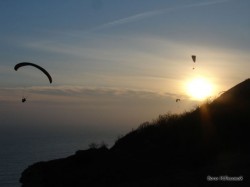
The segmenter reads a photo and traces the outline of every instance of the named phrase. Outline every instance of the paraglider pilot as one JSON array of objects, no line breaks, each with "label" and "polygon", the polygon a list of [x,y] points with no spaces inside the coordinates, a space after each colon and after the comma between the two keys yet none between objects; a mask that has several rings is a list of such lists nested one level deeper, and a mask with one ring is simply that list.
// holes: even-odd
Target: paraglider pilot
[{"label": "paraglider pilot", "polygon": [[24,96],[22,99],[23,104],[25,101],[26,103],[26,98]]}]

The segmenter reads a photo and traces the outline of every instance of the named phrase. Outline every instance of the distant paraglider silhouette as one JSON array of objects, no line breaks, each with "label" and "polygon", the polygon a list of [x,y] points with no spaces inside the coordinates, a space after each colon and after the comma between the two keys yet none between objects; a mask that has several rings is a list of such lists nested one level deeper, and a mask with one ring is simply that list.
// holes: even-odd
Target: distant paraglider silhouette
[{"label": "distant paraglider silhouette", "polygon": [[176,102],[179,102],[180,100],[181,99],[176,99]]},{"label": "distant paraglider silhouette", "polygon": [[[50,83],[52,83],[52,78],[51,76],[45,69],[38,65],[33,63],[27,62],[23,62],[16,64],[14,68],[16,71],[20,68],[24,66],[32,66],[38,69],[44,73],[47,77]],[[27,97],[24,97],[23,95],[22,99],[22,103],[23,103],[27,101]]]},{"label": "distant paraglider silhouette", "polygon": [[27,99],[24,97],[22,99],[23,104],[25,102],[26,102]]},{"label": "distant paraglider silhouette", "polygon": [[[193,55],[191,56],[194,63],[196,62],[196,55]],[[193,71],[195,68],[195,66],[193,66]]]}]

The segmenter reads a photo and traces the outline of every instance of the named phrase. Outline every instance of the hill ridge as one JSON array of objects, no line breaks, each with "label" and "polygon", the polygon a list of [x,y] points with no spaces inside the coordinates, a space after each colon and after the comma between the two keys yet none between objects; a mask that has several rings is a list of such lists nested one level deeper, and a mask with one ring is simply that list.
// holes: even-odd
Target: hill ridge
[{"label": "hill ridge", "polygon": [[[73,155],[67,158],[37,163],[27,168],[22,174],[20,181],[23,187],[38,186],[42,187],[63,186],[123,186],[171,186],[175,185],[188,186],[208,186],[212,183],[207,182],[207,176],[242,176],[244,179],[244,184],[250,184],[250,180],[246,178],[250,172],[250,163],[249,159],[250,153],[250,138],[249,134],[250,130],[250,103],[241,101],[248,101],[250,97],[250,78],[246,80],[234,86],[210,103],[205,103],[192,111],[178,115],[174,114],[168,114],[159,116],[159,118],[151,122],[145,122],[136,129],[130,132],[118,140],[113,147],[109,149],[104,146],[100,148],[93,148],[88,150],[78,151]],[[224,186],[229,183],[223,183]]]}]

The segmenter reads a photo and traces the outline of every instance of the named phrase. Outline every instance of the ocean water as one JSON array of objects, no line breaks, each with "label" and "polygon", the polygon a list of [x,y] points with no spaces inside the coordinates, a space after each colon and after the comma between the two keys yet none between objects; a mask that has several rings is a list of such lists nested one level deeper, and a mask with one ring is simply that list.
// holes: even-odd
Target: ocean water
[{"label": "ocean water", "polygon": [[99,144],[103,141],[110,146],[114,141],[114,134],[97,133],[93,132],[89,133],[79,131],[77,132],[66,132],[68,131],[61,132],[57,131],[47,132],[45,131],[41,132],[16,130],[15,132],[8,130],[9,131],[4,130],[0,132],[0,187],[20,187],[19,179],[20,179],[22,171],[30,165],[36,162],[49,160],[59,158],[63,158],[69,156],[73,154],[78,150],[83,149],[87,149],[90,143],[95,143]]}]

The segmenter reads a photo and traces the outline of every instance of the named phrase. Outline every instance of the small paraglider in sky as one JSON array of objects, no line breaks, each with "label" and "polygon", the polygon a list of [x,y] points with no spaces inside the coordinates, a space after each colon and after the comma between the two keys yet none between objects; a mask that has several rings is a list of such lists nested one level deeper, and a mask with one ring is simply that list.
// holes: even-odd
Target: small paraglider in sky
[{"label": "small paraglider in sky", "polygon": [[[51,84],[52,82],[52,78],[51,76],[45,69],[38,65],[33,63],[27,62],[23,62],[16,64],[14,68],[16,72],[19,68],[27,66],[32,66],[38,69],[47,76],[48,79]],[[22,103],[25,103],[27,101],[27,97],[22,97]]]},{"label": "small paraglider in sky", "polygon": [[181,100],[177,98],[176,101],[177,102],[179,102]]},{"label": "small paraglider in sky", "polygon": [[[194,63],[196,62],[196,55],[193,55],[191,56]],[[193,67],[193,71],[195,69],[194,65]]]},{"label": "small paraglider in sky", "polygon": [[26,102],[27,99],[24,97],[22,99],[22,103]]}]

